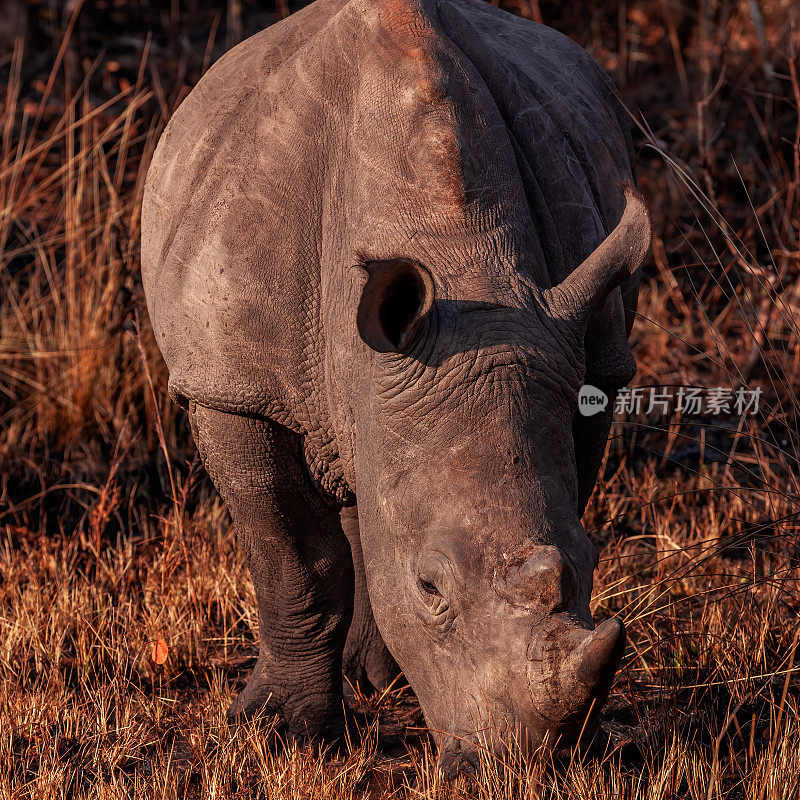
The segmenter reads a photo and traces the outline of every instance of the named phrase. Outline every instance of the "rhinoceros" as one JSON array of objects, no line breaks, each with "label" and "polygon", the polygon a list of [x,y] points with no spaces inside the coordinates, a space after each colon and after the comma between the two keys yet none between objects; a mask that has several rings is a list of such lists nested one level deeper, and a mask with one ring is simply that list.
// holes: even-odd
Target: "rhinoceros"
[{"label": "rhinoceros", "polygon": [[[335,737],[343,728],[343,675],[381,689],[401,667],[449,766],[474,759],[480,737],[513,734],[527,745],[574,741],[604,702],[625,645],[624,625],[612,617],[595,628],[589,606],[597,552],[580,523],[607,441],[615,392],[632,378],[636,365],[627,342],[638,296],[638,272],[651,240],[648,212],[632,183],[633,153],[628,118],[607,78],[583,49],[562,34],[477,0],[318,0],[227,52],[201,79],[168,123],[149,167],[142,216],[142,269],[150,319],[169,372],[169,395],[187,411],[199,453],[232,516],[251,573],[258,602],[260,653],[248,684],[231,705],[231,717],[274,712],[290,734]],[[577,394],[588,383],[612,397],[602,414],[577,414]]]}]

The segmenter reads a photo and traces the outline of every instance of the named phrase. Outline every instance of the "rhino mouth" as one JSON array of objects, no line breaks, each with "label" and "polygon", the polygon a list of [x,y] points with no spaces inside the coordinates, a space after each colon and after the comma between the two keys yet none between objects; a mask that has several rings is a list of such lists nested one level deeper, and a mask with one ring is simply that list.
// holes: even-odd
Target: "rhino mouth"
[{"label": "rhino mouth", "polygon": [[520,753],[524,759],[530,759],[543,750],[559,752],[580,742],[586,744],[594,738],[599,713],[607,697],[624,651],[626,639],[624,625],[619,619],[606,620],[592,631],[577,628],[566,633],[561,629],[560,636],[546,637],[528,651],[526,669],[527,684],[524,694],[508,702],[494,705],[485,724],[474,725],[471,732],[462,731],[463,725],[447,731],[432,732],[439,746],[439,764],[445,777],[479,772],[482,753],[510,753],[512,758]]}]

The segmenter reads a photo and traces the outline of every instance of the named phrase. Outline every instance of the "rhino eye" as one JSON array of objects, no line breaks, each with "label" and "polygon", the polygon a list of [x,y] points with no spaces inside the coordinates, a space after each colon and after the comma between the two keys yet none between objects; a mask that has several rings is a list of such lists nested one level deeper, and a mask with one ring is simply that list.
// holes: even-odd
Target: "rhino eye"
[{"label": "rhino eye", "polygon": [[441,596],[441,594],[438,590],[434,583],[428,580],[424,579],[420,577],[418,580],[420,588],[423,592],[429,595],[436,596]]},{"label": "rhino eye", "polygon": [[419,598],[428,612],[438,618],[442,617],[450,608],[449,595],[451,569],[448,559],[441,553],[433,551],[423,554],[417,564],[416,581],[419,593]]},{"label": "rhino eye", "polygon": [[424,554],[417,565],[416,580],[418,594],[417,612],[422,620],[427,623],[435,623],[440,633],[448,629],[453,622],[455,615],[449,597],[451,585],[451,577],[450,568],[446,558],[442,553],[433,552]]}]

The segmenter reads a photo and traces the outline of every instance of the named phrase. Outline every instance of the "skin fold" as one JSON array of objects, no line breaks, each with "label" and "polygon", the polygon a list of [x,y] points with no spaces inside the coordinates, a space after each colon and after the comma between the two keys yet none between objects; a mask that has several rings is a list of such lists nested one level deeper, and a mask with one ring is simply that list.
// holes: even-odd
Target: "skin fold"
[{"label": "skin fold", "polygon": [[[170,393],[188,412],[204,464],[230,509],[254,582],[259,608],[260,658],[248,685],[231,707],[232,716],[273,710],[296,735],[338,735],[342,726],[342,676],[383,689],[402,668],[450,767],[474,758],[476,740],[512,734],[528,745],[574,739],[604,701],[624,646],[624,628],[612,619],[595,628],[588,608],[597,553],[580,525],[607,439],[614,392],[631,379],[636,368],[627,344],[650,227],[644,203],[632,188],[632,151],[626,118],[604,74],[581,48],[549,28],[507,14],[480,0],[320,0],[229,51],[202,79],[167,125],[148,173],[142,220],[142,269],[151,322],[170,374]],[[612,396],[607,412],[588,419],[576,414],[578,389],[587,381]]]}]

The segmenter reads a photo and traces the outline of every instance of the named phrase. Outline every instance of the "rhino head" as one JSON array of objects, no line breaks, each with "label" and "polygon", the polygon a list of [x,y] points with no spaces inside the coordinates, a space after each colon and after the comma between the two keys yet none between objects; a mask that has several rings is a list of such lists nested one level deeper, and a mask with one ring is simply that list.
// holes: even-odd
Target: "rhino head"
[{"label": "rhino head", "polygon": [[[603,704],[625,646],[624,625],[614,618],[594,627],[589,605],[597,552],[580,523],[578,472],[572,425],[585,372],[584,340],[587,323],[612,291],[637,270],[648,247],[650,232],[647,210],[634,190],[626,187],[626,208],[620,223],[600,247],[563,281],[546,290],[531,284],[515,305],[439,299],[430,271],[421,263],[400,258],[362,264],[367,276],[358,310],[358,331],[375,354],[370,422],[356,450],[364,473],[376,478],[359,486],[359,509],[370,593],[378,627],[417,694],[430,729],[439,733],[443,760],[449,766],[476,756],[475,740],[509,732],[528,746],[574,740]],[[380,541],[369,541],[372,531],[380,531]]]}]

